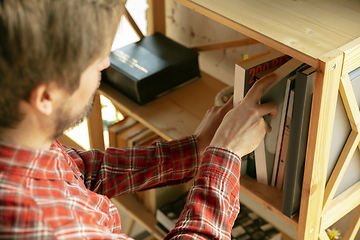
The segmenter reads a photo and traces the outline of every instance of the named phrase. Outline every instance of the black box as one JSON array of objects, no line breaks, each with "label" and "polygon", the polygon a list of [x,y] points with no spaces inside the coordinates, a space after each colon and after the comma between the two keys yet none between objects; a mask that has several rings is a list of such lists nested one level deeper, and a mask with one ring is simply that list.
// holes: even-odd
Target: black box
[{"label": "black box", "polygon": [[110,55],[111,66],[103,72],[103,80],[128,97],[139,104],[142,105],[154,99],[168,91],[188,81],[200,76],[198,60],[198,53],[185,47],[174,41],[159,33],[154,34],[146,37],[135,43],[125,46],[114,51]]}]

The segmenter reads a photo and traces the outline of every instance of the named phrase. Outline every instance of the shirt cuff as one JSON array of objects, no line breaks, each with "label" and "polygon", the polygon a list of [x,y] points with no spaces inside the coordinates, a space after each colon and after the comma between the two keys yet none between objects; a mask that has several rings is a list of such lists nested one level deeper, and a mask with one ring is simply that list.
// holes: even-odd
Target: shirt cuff
[{"label": "shirt cuff", "polygon": [[240,179],[240,174],[241,158],[234,152],[224,148],[211,146],[206,148],[204,154],[200,167],[199,174],[203,176],[207,175],[216,178],[220,179],[222,181],[228,177],[228,182],[238,183]]}]

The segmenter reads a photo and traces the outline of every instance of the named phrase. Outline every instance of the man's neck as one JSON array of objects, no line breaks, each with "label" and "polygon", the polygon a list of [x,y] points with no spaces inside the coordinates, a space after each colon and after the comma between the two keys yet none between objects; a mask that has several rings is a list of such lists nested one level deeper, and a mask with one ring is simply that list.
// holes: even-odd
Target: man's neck
[{"label": "man's neck", "polygon": [[49,137],[45,133],[47,132],[45,127],[40,124],[33,124],[32,120],[26,121],[29,119],[25,119],[14,128],[1,129],[0,137],[0,141],[4,143],[27,148],[43,150],[49,150],[52,142]]}]

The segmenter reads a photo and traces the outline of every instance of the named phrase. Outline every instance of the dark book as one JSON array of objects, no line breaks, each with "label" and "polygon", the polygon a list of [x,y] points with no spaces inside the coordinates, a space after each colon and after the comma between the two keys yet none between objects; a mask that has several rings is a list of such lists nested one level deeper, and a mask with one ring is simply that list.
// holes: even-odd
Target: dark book
[{"label": "dark book", "polygon": [[283,198],[282,211],[287,217],[292,217],[299,211],[304,169],[308,131],[310,118],[311,105],[316,71],[314,68],[306,68],[308,69],[298,71],[295,82],[294,95],[294,103],[291,124],[291,129],[288,148],[287,159],[285,170],[285,176],[283,190]]},{"label": "dark book", "polygon": [[253,178],[256,178],[255,160],[255,158],[254,151],[242,157],[241,162],[241,171],[242,171],[241,175],[247,174],[249,176]]},{"label": "dark book", "polygon": [[160,222],[157,222],[156,226],[155,224],[155,228],[164,236],[165,236],[171,231],[169,230],[163,226]]},{"label": "dark book", "polygon": [[111,64],[109,68],[103,71],[103,80],[134,101],[141,105],[146,103],[187,82],[200,76],[198,60],[198,53],[189,49],[159,33],[145,37],[139,41],[128,45],[113,51],[110,55],[110,60]]}]

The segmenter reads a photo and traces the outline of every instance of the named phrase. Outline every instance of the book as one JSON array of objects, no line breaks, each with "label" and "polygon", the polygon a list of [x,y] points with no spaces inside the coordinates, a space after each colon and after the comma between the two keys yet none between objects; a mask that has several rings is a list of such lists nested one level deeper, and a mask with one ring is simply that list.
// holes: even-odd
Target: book
[{"label": "book", "polygon": [[121,148],[128,147],[128,138],[141,133],[142,132],[147,129],[143,126],[143,125],[134,119],[130,117],[125,117],[124,119],[118,122],[113,124],[108,127],[109,137],[109,145],[110,147],[114,147]]},{"label": "book", "polygon": [[309,127],[310,116],[312,97],[314,85],[316,69],[311,67],[304,70],[300,70],[296,75],[294,94],[294,106],[291,124],[291,130],[289,140],[287,159],[285,170],[285,176],[283,190],[283,196],[282,213],[289,217],[293,217],[299,210],[302,184],[302,179],[304,170],[304,166],[306,151],[308,129]]},{"label": "book", "polygon": [[162,138],[158,136],[158,135],[153,132],[143,136],[135,141],[134,144],[135,148],[137,146],[150,146],[155,140],[162,139]]},{"label": "book", "polygon": [[272,128],[272,131],[266,134],[262,142],[255,150],[256,174],[258,181],[267,185],[271,183],[275,160],[279,153],[284,122],[285,111],[289,94],[291,81],[287,80],[296,74],[297,69],[304,64],[295,59],[292,59],[274,71],[278,77],[276,81],[272,84],[272,88],[264,89],[263,95],[261,99],[261,103],[274,102],[277,104],[278,109],[278,113],[275,119],[271,119],[267,114],[263,117]]},{"label": "book", "polygon": [[286,116],[287,112],[288,106],[289,97],[291,92],[291,86],[294,81],[295,77],[296,76],[292,76],[288,78],[286,87],[284,95],[284,99],[282,104],[282,108],[280,112],[281,113],[280,118],[280,122],[278,126],[278,136],[276,146],[274,162],[272,175],[271,182],[271,186],[275,186],[276,182],[276,178],[277,174],[278,166],[280,159],[280,155],[282,150],[282,146],[284,133]]},{"label": "book", "polygon": [[118,148],[122,148],[129,147],[128,144],[128,137],[135,133],[137,133],[137,134],[142,131],[143,131],[144,127],[142,124],[136,121],[134,124],[132,124],[128,127],[127,128],[120,131],[116,132],[116,147]]},{"label": "book", "polygon": [[275,185],[278,189],[283,190],[283,185],[285,173],[285,169],[287,158],[288,147],[291,128],[291,121],[293,109],[294,97],[294,90],[292,89],[291,88],[288,104],[285,122],[284,131],[281,147],[280,155],[279,160],[277,174],[274,176],[274,173],[273,176],[276,178]]},{"label": "book", "polygon": [[[275,182],[278,168],[279,156],[281,151],[282,137],[281,138],[279,137],[277,143],[276,152],[271,182],[271,186],[275,186]],[[285,92],[283,108],[281,112],[282,113],[281,120],[279,128],[279,136],[281,136],[283,136],[283,133],[285,121],[285,116],[287,108],[288,97],[290,93],[290,92],[287,87]],[[261,144],[256,151],[256,153],[260,159],[265,159],[265,147],[264,143],[261,143]],[[269,69],[258,74],[255,76],[259,79],[268,74],[269,73],[274,72],[274,71],[281,66],[277,66],[272,69]],[[290,84],[295,78],[295,76],[291,76],[288,80]],[[296,68],[297,64],[301,64],[296,61],[294,62],[295,66],[290,66],[290,68]],[[288,74],[286,73],[286,72],[279,76],[279,81],[282,76]],[[260,181],[258,182],[262,182],[266,181],[262,179]],[[263,175],[268,175],[264,173],[263,173]],[[259,162],[258,164],[263,164]],[[263,166],[258,166],[261,167],[265,167]],[[265,171],[265,169],[262,170]]]},{"label": "book", "polygon": [[122,120],[120,121],[109,126],[108,125],[109,141],[109,146],[112,147],[118,147],[116,138],[118,133],[124,130],[129,128],[137,123],[138,122],[134,119],[128,116],[127,116]]},{"label": "book", "polygon": [[182,45],[159,33],[152,34],[154,35],[147,36],[136,42],[115,50],[109,56],[111,64],[109,68],[103,71],[103,80],[129,98],[141,105],[145,104],[154,99],[179,86],[199,77],[200,73],[198,61],[198,53]]},{"label": "book", "polygon": [[254,152],[252,152],[246,155],[241,158],[241,169],[240,176],[247,175],[253,178],[256,178],[255,163]]},{"label": "book", "polygon": [[142,146],[143,146],[142,143],[147,140],[150,139],[156,140],[154,139],[158,138],[160,137],[151,130],[145,127],[145,128],[138,130],[140,131],[135,132],[127,137],[127,146],[131,147]]},{"label": "book", "polygon": [[278,109],[278,113],[275,119],[271,119],[268,115],[263,117],[272,128],[271,132],[266,134],[264,138],[259,145],[255,150],[256,173],[257,177],[257,181],[263,183],[267,185],[271,182],[272,173],[274,168],[274,164],[280,150],[281,138],[283,130],[284,122],[284,106],[286,106],[289,93],[290,93],[290,88],[291,80],[285,78],[279,82],[279,84],[262,97],[261,102],[276,102]]},{"label": "book", "polygon": [[266,151],[265,142],[263,139],[259,144],[254,151],[255,165],[256,176],[256,180],[261,183],[268,185],[269,178],[268,175],[269,174],[268,171],[269,168],[266,157]]},{"label": "book", "polygon": [[133,147],[134,145],[134,140],[135,140],[145,132],[151,131],[152,133],[152,131],[147,128],[148,127],[144,127],[139,129],[138,130],[131,133],[127,136],[126,135],[127,147]]},{"label": "book", "polygon": [[282,65],[291,59],[291,57],[285,54],[274,49],[270,49],[272,50],[254,56],[242,61],[238,62],[235,66],[234,91],[234,106],[237,105],[246,94],[259,77],[256,77],[259,73]]},{"label": "book", "polygon": [[246,164],[241,163],[241,171],[243,175],[244,173],[251,177],[256,179],[256,174],[255,157],[255,151],[252,152],[244,156],[246,160]]},{"label": "book", "polygon": [[157,222],[155,226],[155,227],[164,237],[171,231],[169,230],[162,225],[161,223]]}]

